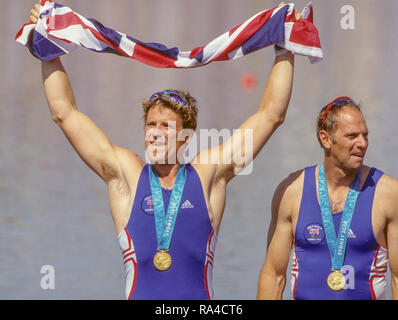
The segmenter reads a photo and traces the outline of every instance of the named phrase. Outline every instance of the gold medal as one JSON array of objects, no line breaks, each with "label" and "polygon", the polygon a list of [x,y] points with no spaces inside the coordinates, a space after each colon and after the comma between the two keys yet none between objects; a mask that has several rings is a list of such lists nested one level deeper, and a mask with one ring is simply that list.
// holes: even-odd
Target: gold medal
[{"label": "gold medal", "polygon": [[153,263],[156,269],[160,271],[164,271],[169,269],[170,268],[172,263],[172,259],[170,255],[167,251],[168,250],[158,250],[153,259]]},{"label": "gold medal", "polygon": [[328,276],[327,281],[328,285],[332,290],[337,291],[343,290],[346,284],[345,276],[342,274],[341,270],[333,270],[333,272]]}]

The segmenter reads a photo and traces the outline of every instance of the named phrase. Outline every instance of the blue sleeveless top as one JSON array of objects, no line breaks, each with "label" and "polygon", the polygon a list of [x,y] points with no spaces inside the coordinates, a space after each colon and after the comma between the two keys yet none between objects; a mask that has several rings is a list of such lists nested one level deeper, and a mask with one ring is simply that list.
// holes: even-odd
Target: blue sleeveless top
[{"label": "blue sleeveless top", "polygon": [[[347,300],[384,299],[386,285],[385,276],[387,269],[387,250],[380,246],[375,239],[372,224],[372,207],[376,186],[383,173],[375,168],[371,169],[361,190],[357,202],[348,235],[346,254],[342,271],[345,276],[347,284],[342,291],[332,291],[327,284],[327,278],[331,271],[331,259],[325,236],[322,220],[320,207],[317,196],[315,170],[316,166],[312,166],[304,169],[304,184],[298,219],[295,232],[294,251],[291,285],[294,299],[319,300]],[[338,232],[342,215],[342,213],[332,214],[336,232]]]},{"label": "blue sleeveless top", "polygon": [[[125,293],[127,299],[164,300],[201,300],[213,298],[212,279],[212,273],[216,240],[216,236],[212,228],[199,176],[189,163],[186,167],[186,181],[170,246],[170,254],[172,258],[172,264],[169,270],[159,271],[153,266],[153,258],[157,251],[157,246],[152,197],[149,180],[149,165],[145,165],[140,176],[132,209],[128,224],[118,237],[123,256],[126,272],[126,286]],[[172,190],[162,189],[165,210],[167,210]]]}]

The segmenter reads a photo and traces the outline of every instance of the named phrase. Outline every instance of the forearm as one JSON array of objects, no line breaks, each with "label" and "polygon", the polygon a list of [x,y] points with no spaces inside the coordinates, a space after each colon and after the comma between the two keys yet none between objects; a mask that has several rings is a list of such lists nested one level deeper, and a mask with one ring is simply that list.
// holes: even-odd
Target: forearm
[{"label": "forearm", "polygon": [[[392,225],[390,226],[389,227],[388,238],[388,242],[387,247],[388,245],[389,264],[391,276],[391,280],[392,298],[394,300],[398,300],[398,238],[395,230],[398,230],[398,228],[396,225]],[[393,231],[390,229],[394,229]]]},{"label": "forearm", "polygon": [[383,198],[387,211],[386,219],[387,223],[385,231],[386,232],[386,236],[388,252],[388,256],[391,278],[392,300],[398,300],[398,204],[396,200],[398,196],[398,179],[394,179],[387,176],[383,176],[384,178],[381,185],[385,194]]},{"label": "forearm", "polygon": [[258,286],[257,299],[260,300],[281,300],[284,289],[285,288],[286,278],[285,276],[278,276],[274,273],[266,270],[262,270],[260,277]]},{"label": "forearm", "polygon": [[[234,154],[241,155],[246,159],[250,159],[245,164],[256,157],[271,136],[284,121],[290,99],[292,88],[294,64],[294,58],[292,53],[288,52],[276,58],[276,59],[267,83],[258,111],[245,121],[240,128],[240,132],[246,136],[242,139],[235,139],[235,133],[231,143]],[[251,140],[246,141],[247,139],[245,131],[247,128],[253,133],[249,136]]]},{"label": "forearm", "polygon": [[[282,295],[285,288],[287,267],[288,267],[293,239],[292,228],[290,214],[290,202],[282,201],[286,191],[286,186],[291,184],[291,180],[284,180],[277,188],[274,194],[271,205],[272,217],[268,230],[267,241],[267,250],[265,262],[260,274],[257,299],[282,299]],[[286,199],[294,199],[296,195],[292,194]]]},{"label": "forearm", "polygon": [[392,300],[398,300],[398,277],[392,275],[391,278],[392,297]]},{"label": "forearm", "polygon": [[282,123],[284,120],[291,96],[294,70],[294,55],[288,51],[288,52],[275,58],[275,62],[270,74],[258,111],[260,113],[264,113],[268,120],[270,120],[278,124]]},{"label": "forearm", "polygon": [[42,62],[42,75],[45,93],[50,110],[54,121],[59,122],[74,109],[76,109],[76,104],[72,88],[70,84],[69,79],[59,58],[56,59]]}]

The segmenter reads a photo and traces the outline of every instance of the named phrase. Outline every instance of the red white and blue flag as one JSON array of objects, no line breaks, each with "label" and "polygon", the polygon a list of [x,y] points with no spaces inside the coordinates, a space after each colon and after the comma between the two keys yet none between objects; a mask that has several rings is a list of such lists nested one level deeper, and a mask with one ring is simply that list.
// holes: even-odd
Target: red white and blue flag
[{"label": "red white and blue flag", "polygon": [[190,68],[203,66],[214,61],[233,60],[255,51],[274,44],[298,54],[308,56],[313,64],[323,58],[318,32],[313,22],[313,12],[311,3],[302,11],[302,20],[296,21],[294,4],[289,4],[260,12],[241,24],[221,35],[206,45],[198,47],[189,51],[182,51],[175,47],[169,48],[159,43],[145,43],[125,34],[106,27],[96,20],[85,18],[68,7],[56,3],[51,0],[41,0],[40,16],[37,24],[28,23],[23,26],[14,39],[26,46],[34,56],[42,60],[50,60],[73,51],[80,46],[98,52],[112,53],[132,58],[151,66],[159,68]]}]

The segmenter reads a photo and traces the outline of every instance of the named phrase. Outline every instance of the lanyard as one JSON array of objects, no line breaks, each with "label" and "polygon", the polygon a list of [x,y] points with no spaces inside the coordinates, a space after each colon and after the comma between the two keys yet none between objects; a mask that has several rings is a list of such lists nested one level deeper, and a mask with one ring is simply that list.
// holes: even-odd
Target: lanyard
[{"label": "lanyard", "polygon": [[322,164],[319,169],[318,186],[320,205],[327,243],[330,252],[332,263],[332,270],[341,270],[344,262],[344,258],[347,244],[348,234],[357,199],[359,194],[360,182],[360,170],[358,170],[357,176],[351,186],[346,200],[338,235],[337,238],[332,216],[329,199],[326,180],[325,176],[324,165]]},{"label": "lanyard", "polygon": [[157,242],[157,249],[164,250],[168,250],[170,246],[172,235],[173,235],[174,227],[176,221],[184,187],[186,178],[186,170],[185,165],[180,166],[174,185],[166,215],[165,212],[162,191],[159,178],[154,168],[150,164],[149,169],[149,178],[153,201],[154,211]]}]

